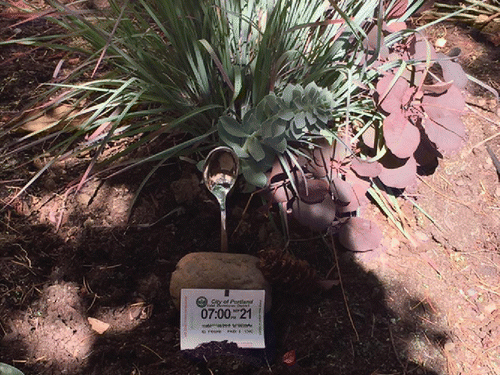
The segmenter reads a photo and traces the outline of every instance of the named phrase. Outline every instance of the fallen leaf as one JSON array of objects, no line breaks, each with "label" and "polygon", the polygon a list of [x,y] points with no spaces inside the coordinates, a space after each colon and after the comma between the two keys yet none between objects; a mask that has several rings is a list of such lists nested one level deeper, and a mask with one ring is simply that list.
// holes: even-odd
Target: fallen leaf
[{"label": "fallen leaf", "polygon": [[102,334],[109,329],[110,325],[111,324],[106,323],[95,318],[89,317],[88,316],[88,321],[91,326],[92,330],[93,330],[99,334]]},{"label": "fallen leaf", "polygon": [[290,350],[283,355],[282,359],[283,363],[284,363],[289,366],[292,366],[296,364],[296,351],[294,350]]}]

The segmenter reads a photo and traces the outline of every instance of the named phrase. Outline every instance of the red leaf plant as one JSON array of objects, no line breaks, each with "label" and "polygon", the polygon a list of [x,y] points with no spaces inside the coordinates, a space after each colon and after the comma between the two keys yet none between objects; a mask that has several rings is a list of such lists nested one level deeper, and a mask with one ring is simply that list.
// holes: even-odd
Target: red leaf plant
[{"label": "red leaf plant", "polygon": [[[382,127],[383,142],[389,151],[380,160],[382,169],[378,177],[386,186],[403,189],[414,183],[418,167],[423,167],[430,159],[421,156],[424,146],[433,155],[440,156],[454,153],[460,149],[466,138],[465,126],[459,117],[465,109],[465,101],[461,92],[467,82],[467,77],[458,63],[454,62],[452,57],[436,53],[432,46],[422,37],[412,37],[404,44],[397,44],[389,50],[389,59],[399,58],[407,61],[412,60],[417,62],[403,70],[388,70],[378,81],[376,87],[376,98],[379,110],[385,115]],[[374,133],[362,138],[369,148],[374,148]],[[441,68],[441,76],[433,72],[438,64]]]}]

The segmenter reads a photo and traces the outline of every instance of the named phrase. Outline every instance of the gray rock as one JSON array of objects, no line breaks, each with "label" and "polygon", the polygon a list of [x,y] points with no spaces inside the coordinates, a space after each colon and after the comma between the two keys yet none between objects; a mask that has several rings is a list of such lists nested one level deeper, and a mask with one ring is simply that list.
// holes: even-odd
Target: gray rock
[{"label": "gray rock", "polygon": [[179,305],[181,289],[228,289],[259,290],[264,289],[266,292],[265,311],[268,312],[271,307],[271,288],[269,284],[265,279],[262,273],[257,267],[260,258],[244,254],[205,252],[198,252],[186,255],[179,261],[172,275],[170,285],[170,294],[177,309],[179,309]]}]

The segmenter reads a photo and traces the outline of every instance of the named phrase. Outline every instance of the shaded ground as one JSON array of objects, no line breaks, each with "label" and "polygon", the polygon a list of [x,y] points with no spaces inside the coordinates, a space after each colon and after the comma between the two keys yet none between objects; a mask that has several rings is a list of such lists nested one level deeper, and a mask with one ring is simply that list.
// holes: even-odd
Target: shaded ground
[{"label": "shaded ground", "polygon": [[[268,353],[218,354],[197,362],[179,351],[179,317],[169,298],[169,278],[179,258],[192,251],[219,251],[219,213],[215,200],[200,186],[200,174],[186,161],[164,166],[147,185],[127,223],[127,212],[138,182],[148,171],[136,171],[110,180],[89,182],[77,196],[65,187],[85,169],[85,158],[57,166],[25,195],[0,212],[0,362],[12,364],[29,374],[400,374],[500,374],[500,247],[500,183],[484,144],[500,157],[499,121],[492,98],[472,85],[468,97],[470,111],[465,117],[470,139],[459,155],[443,160],[434,174],[422,178],[417,190],[406,195],[435,219],[435,226],[408,199],[400,201],[414,243],[403,238],[373,206],[366,212],[384,228],[384,245],[376,251],[360,254],[339,251],[339,269],[329,245],[313,234],[293,225],[290,252],[309,263],[320,275],[342,276],[345,298],[339,285],[329,291],[300,297],[289,291],[276,291],[268,325],[269,345]],[[0,104],[2,122],[14,114],[39,83],[49,80],[58,60],[47,53],[23,54],[26,50],[1,49],[0,64],[7,61]],[[255,197],[247,213],[242,212],[250,196],[236,192],[229,200],[230,249],[234,252],[256,254],[259,250],[279,244],[279,218]],[[467,29],[449,26],[432,30],[432,38],[445,37],[449,48],[460,45],[464,67],[472,74],[498,89],[500,80],[498,49],[480,39],[471,37]],[[0,196],[2,207],[24,183],[39,167],[37,162],[19,165],[20,160],[10,160],[0,172]],[[298,364],[289,367],[281,358],[294,349]],[[16,20],[0,19],[0,33],[5,39],[10,31],[4,27]],[[41,32],[37,25],[25,24],[26,32]],[[32,77],[11,86],[5,85],[18,77]],[[102,335],[96,332],[104,322],[110,325]],[[19,58],[9,61],[18,52]]]}]

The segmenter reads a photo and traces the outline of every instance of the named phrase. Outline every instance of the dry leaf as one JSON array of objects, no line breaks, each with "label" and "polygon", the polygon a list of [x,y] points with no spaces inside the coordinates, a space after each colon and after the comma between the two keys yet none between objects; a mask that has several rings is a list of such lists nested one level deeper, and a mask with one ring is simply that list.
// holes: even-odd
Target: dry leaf
[{"label": "dry leaf", "polygon": [[91,326],[92,330],[93,330],[99,334],[103,334],[105,331],[109,329],[110,325],[110,324],[104,322],[94,318],[90,317],[87,317],[88,321]]}]

